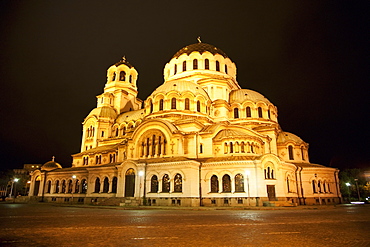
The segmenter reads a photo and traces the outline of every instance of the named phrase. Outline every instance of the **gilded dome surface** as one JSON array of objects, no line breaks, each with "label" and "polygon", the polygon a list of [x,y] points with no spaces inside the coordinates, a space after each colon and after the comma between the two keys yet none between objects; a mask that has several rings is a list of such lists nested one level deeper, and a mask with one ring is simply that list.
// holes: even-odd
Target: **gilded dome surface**
[{"label": "gilded dome surface", "polygon": [[168,93],[172,91],[176,91],[181,93],[179,94],[185,94],[183,93],[189,92],[193,93],[195,96],[199,95],[199,94],[203,96],[207,99],[209,99],[209,97],[207,93],[200,85],[190,81],[178,80],[174,81],[168,81],[163,84],[156,89],[152,94],[152,96],[154,96],[159,93],[162,93],[166,95]]},{"label": "gilded dome surface", "polygon": [[283,144],[289,142],[293,142],[297,144],[300,144],[305,142],[299,137],[291,133],[287,132],[280,132],[277,139],[277,143],[279,144]]},{"label": "gilded dome surface", "polygon": [[205,43],[200,42],[198,43],[192,44],[184,47],[177,52],[173,57],[174,58],[176,58],[183,54],[187,54],[188,55],[192,53],[193,52],[198,52],[201,54],[208,51],[209,52],[213,54],[213,55],[218,54],[222,55],[224,58],[228,58],[228,56],[220,49],[212,45]]},{"label": "gilded dome surface", "polygon": [[89,114],[87,118],[92,116],[101,117],[112,118],[116,118],[117,116],[117,114],[113,107],[103,106],[102,107],[94,108]]},{"label": "gilded dome surface", "polygon": [[240,90],[235,90],[231,91],[230,96],[230,103],[242,103],[246,101],[258,102],[261,101],[266,103],[269,104],[271,103],[266,97],[259,93],[255,91],[247,89],[238,89]]},{"label": "gilded dome surface", "polygon": [[54,161],[48,161],[50,162],[46,162],[41,168],[41,170],[50,171],[55,169],[59,169],[63,167],[58,163]]}]

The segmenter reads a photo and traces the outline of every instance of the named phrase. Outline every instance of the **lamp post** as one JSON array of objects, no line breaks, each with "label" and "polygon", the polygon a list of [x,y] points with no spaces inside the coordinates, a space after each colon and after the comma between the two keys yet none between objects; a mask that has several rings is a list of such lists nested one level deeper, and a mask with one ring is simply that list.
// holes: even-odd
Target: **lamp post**
[{"label": "lamp post", "polygon": [[250,192],[249,179],[250,171],[248,170],[245,171],[247,181],[247,185],[248,199],[248,206],[250,206]]},{"label": "lamp post", "polygon": [[357,191],[358,197],[358,201],[361,201],[360,196],[360,194],[358,184],[358,179],[354,179],[354,180],[356,184]]},{"label": "lamp post", "polygon": [[350,197],[350,191],[349,186],[350,188],[351,184],[347,182],[347,183],[344,184],[347,186],[348,194],[348,201],[351,202]]},{"label": "lamp post", "polygon": [[[9,196],[11,199],[13,190],[14,186],[14,183],[18,182],[20,180],[18,178],[14,178],[12,181],[12,184]],[[15,193],[14,197],[14,201],[15,203],[16,190],[16,186],[15,188],[15,192],[14,195]]]},{"label": "lamp post", "polygon": [[72,201],[71,204],[73,204],[73,194],[75,187],[74,189],[75,183],[76,175],[72,175],[72,189],[71,193],[72,197]]}]

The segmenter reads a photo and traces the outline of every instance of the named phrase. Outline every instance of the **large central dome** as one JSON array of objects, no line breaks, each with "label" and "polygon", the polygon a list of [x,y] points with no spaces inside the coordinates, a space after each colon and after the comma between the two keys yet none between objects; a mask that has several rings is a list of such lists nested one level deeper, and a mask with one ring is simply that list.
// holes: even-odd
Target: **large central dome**
[{"label": "large central dome", "polygon": [[210,44],[200,42],[198,43],[192,44],[184,47],[177,52],[173,57],[173,58],[177,58],[181,55],[185,53],[188,55],[195,51],[200,52],[198,53],[202,54],[207,51],[213,54],[213,55],[218,54],[222,55],[225,58],[229,57],[220,49]]}]

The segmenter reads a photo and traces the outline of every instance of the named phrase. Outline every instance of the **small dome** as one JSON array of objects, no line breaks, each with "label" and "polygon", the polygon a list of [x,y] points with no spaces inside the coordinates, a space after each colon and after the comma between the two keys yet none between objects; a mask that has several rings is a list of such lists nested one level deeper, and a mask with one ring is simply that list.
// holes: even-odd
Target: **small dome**
[{"label": "small dome", "polygon": [[258,102],[260,101],[264,102],[268,104],[272,104],[271,103],[266,97],[259,93],[255,91],[247,89],[238,89],[240,90],[235,90],[231,91],[230,96],[230,103],[242,103],[246,101]]},{"label": "small dome", "polygon": [[200,42],[198,43],[192,44],[184,47],[177,52],[173,57],[174,58],[176,58],[183,54],[187,54],[188,55],[192,53],[193,52],[198,52],[201,54],[207,51],[213,54],[213,55],[218,54],[222,55],[224,58],[228,58],[228,56],[220,49],[212,45],[205,43]]},{"label": "small dome", "polygon": [[189,92],[193,93],[195,96],[200,95],[204,96],[206,99],[210,99],[207,93],[200,85],[190,81],[181,80],[177,80],[175,81],[168,81],[163,84],[156,89],[156,90],[150,95],[154,97],[156,94],[161,93],[165,94],[165,96],[168,92],[175,91],[180,92],[180,94],[185,94],[183,93]]},{"label": "small dome", "polygon": [[298,145],[304,143],[304,141],[299,137],[291,133],[287,132],[280,132],[277,139],[277,144],[284,144],[289,142],[293,142]]},{"label": "small dome", "polygon": [[117,114],[114,108],[106,106],[104,106],[102,107],[94,108],[89,114],[87,117],[87,118],[92,116],[101,117],[110,118],[115,119],[117,116]]},{"label": "small dome", "polygon": [[49,171],[57,169],[61,169],[63,167],[60,164],[54,161],[54,157],[52,161],[50,161],[46,162],[41,168],[41,170]]}]

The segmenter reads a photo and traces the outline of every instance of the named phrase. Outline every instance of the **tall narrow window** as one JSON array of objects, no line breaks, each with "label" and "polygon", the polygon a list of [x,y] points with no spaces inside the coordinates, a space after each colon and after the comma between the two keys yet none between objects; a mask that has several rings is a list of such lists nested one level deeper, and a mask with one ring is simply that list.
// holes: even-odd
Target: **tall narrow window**
[{"label": "tall narrow window", "polygon": [[117,177],[113,177],[112,184],[112,191],[110,192],[114,193],[117,193]]},{"label": "tall narrow window", "polygon": [[233,144],[234,143],[230,142],[230,153],[233,153],[234,152],[233,148]]},{"label": "tall narrow window", "polygon": [[294,146],[288,146],[288,150],[289,160],[294,160],[293,147]]},{"label": "tall narrow window", "polygon": [[186,98],[185,101],[185,110],[190,110],[190,102],[189,98]]},{"label": "tall narrow window", "polygon": [[225,63],[225,68],[224,66],[225,70],[225,73],[228,74],[228,67]]},{"label": "tall narrow window", "polygon": [[109,181],[107,177],[105,177],[103,184],[103,193],[108,193],[109,189]]},{"label": "tall narrow window", "polygon": [[98,178],[96,178],[95,182],[95,186],[94,193],[99,193],[100,191],[100,179]]},{"label": "tall narrow window", "polygon": [[251,108],[248,106],[246,109],[246,117],[251,117]]},{"label": "tall narrow window", "polygon": [[176,98],[172,98],[171,101],[171,109],[176,109]]},{"label": "tall narrow window", "polygon": [[290,192],[290,184],[289,177],[286,178],[287,187],[287,191]]},{"label": "tall narrow window", "polygon": [[216,61],[216,71],[220,71],[220,65],[219,61]]},{"label": "tall narrow window", "polygon": [[302,147],[301,145],[301,154],[302,160],[305,160],[304,149],[303,145]]},{"label": "tall narrow window", "polygon": [[113,72],[112,81],[115,81],[116,77],[116,72]]},{"label": "tall narrow window", "polygon": [[199,100],[197,102],[197,111],[200,112],[201,110],[201,104]]},{"label": "tall narrow window", "polygon": [[209,59],[205,59],[205,70],[209,70]]},{"label": "tall narrow window", "polygon": [[235,177],[235,192],[244,192],[244,178],[242,174],[237,174]]},{"label": "tall narrow window", "polygon": [[238,108],[234,108],[234,118],[239,118],[239,109]]},{"label": "tall narrow window", "polygon": [[168,175],[169,174],[165,174],[162,179],[162,192],[170,192],[170,179]]},{"label": "tall narrow window", "polygon": [[186,65],[186,61],[183,61],[183,71],[186,71],[187,69]]},{"label": "tall narrow window", "polygon": [[182,192],[182,176],[180,174],[176,174],[174,180],[174,192]]},{"label": "tall narrow window", "polygon": [[163,99],[160,99],[159,104],[159,111],[162,111],[163,109],[163,101],[164,103]]},{"label": "tall narrow window", "polygon": [[153,175],[151,179],[151,188],[150,192],[153,193],[157,193],[158,191],[158,179],[156,175]]},{"label": "tall narrow window", "polygon": [[59,180],[57,180],[55,184],[55,193],[59,193]]},{"label": "tall narrow window", "polygon": [[258,107],[258,114],[259,118],[263,118],[262,109],[261,107]]},{"label": "tall narrow window", "polygon": [[312,180],[312,183],[313,193],[317,193],[316,186],[316,181],[314,180]]},{"label": "tall narrow window", "polygon": [[132,83],[132,75],[130,75],[129,78],[129,83]]},{"label": "tall narrow window", "polygon": [[198,61],[199,60],[195,59],[193,61],[193,70],[197,70],[198,68]]},{"label": "tall narrow window", "polygon": [[153,111],[153,104],[151,100],[150,102],[150,113],[154,112]]},{"label": "tall narrow window", "polygon": [[174,76],[177,72],[177,64],[175,64],[174,67]]},{"label": "tall narrow window", "polygon": [[120,71],[120,75],[119,80],[121,81],[125,81],[126,79],[126,75],[125,71]]},{"label": "tall narrow window", "polygon": [[74,193],[79,193],[80,191],[80,181],[77,179],[76,178],[75,185],[75,189]]},{"label": "tall narrow window", "polygon": [[82,185],[81,189],[81,193],[85,194],[86,192],[87,194],[87,187],[88,189],[87,185],[88,187],[87,180],[85,179],[83,179],[81,183],[81,187]]},{"label": "tall narrow window", "polygon": [[271,113],[269,108],[268,113],[268,118],[271,119]]},{"label": "tall narrow window", "polygon": [[218,177],[215,175],[214,174],[211,178],[211,193],[217,193],[219,190],[219,186]]},{"label": "tall narrow window", "polygon": [[51,182],[50,180],[47,182],[47,186],[46,193],[50,193],[51,191]]},{"label": "tall narrow window", "polygon": [[203,144],[200,144],[199,151],[199,153],[203,153]]},{"label": "tall narrow window", "polygon": [[223,187],[223,192],[231,192],[231,180],[229,175],[225,174],[222,179]]}]

